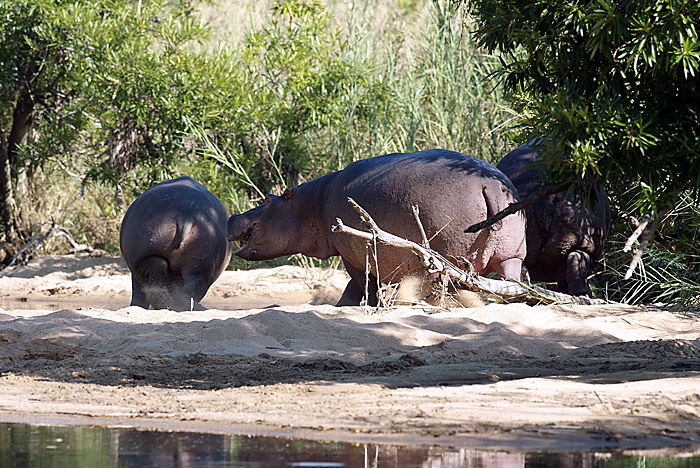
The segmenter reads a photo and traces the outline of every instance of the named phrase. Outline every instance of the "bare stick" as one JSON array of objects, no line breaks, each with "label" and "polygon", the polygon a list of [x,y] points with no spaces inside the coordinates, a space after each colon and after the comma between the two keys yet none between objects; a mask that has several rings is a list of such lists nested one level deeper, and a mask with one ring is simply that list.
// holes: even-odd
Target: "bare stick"
[{"label": "bare stick", "polygon": [[[377,242],[376,235],[371,244],[372,248],[372,257],[373,257],[376,270],[376,276],[377,298],[377,308],[385,306],[384,296],[380,293],[381,289],[381,285],[378,256],[377,251]],[[369,301],[368,291],[366,292],[367,300]]]},{"label": "bare stick", "polygon": [[418,205],[413,205],[412,210],[414,217],[417,223],[421,234],[422,240],[422,246],[427,249],[431,248],[428,240],[423,226],[420,220],[419,215],[420,211]]},{"label": "bare stick", "polygon": [[[49,237],[52,233],[56,225],[54,222],[44,222],[35,230],[30,239],[12,258],[10,262],[4,269],[12,267],[17,263],[21,254],[33,247],[35,248],[29,254],[25,256],[25,262],[29,260],[33,255]],[[50,225],[49,230],[43,235],[39,237],[39,234],[45,225]]]},{"label": "bare stick", "polygon": [[[629,251],[628,244],[631,248],[631,245],[634,241],[633,237],[636,235],[635,239],[639,237],[639,247],[635,249],[629,266],[625,274],[624,279],[626,280],[630,279],[643,254],[644,250],[653,236],[663,218],[668,212],[671,209],[667,206],[660,209],[656,217],[649,223],[650,216],[646,215],[640,225],[628,240],[623,251]],[[641,233],[637,233],[642,226],[646,226]]]},{"label": "bare stick", "polygon": [[[30,239],[12,258],[10,263],[0,271],[10,268],[18,264],[26,264],[36,253],[48,239],[58,237],[65,237],[72,246],[71,253],[76,253],[86,251],[91,253],[96,252],[102,254],[105,252],[98,249],[94,249],[86,244],[80,244],[76,242],[68,230],[64,227],[53,222],[44,222],[35,230]],[[47,232],[41,235],[40,234],[43,228],[48,225],[49,228]],[[19,257],[24,254],[22,258]]]},{"label": "bare stick", "polygon": [[558,184],[542,186],[524,200],[519,202],[509,204],[506,208],[495,214],[483,221],[470,226],[463,231],[466,233],[475,233],[501,220],[507,216],[515,213],[518,211],[525,209],[534,204],[541,199],[547,196],[564,191],[571,184],[568,182],[563,182]]},{"label": "bare stick", "polygon": [[387,245],[410,250],[419,257],[429,273],[438,273],[443,274],[471,289],[483,291],[506,297],[525,296],[541,302],[554,303],[601,304],[606,301],[580,296],[573,296],[509,280],[493,280],[468,271],[461,270],[437,252],[425,248],[416,243],[382,230],[367,212],[352,199],[348,197],[348,202],[360,215],[362,221],[368,225],[371,232],[362,231],[345,225],[340,218],[336,218],[336,224],[330,229],[334,232],[340,232],[359,237],[371,241],[375,239]]},{"label": "bare stick", "polygon": [[652,219],[649,214],[645,214],[637,227],[627,240],[623,248],[623,252],[627,252],[630,251],[634,243],[644,231],[647,226]]}]

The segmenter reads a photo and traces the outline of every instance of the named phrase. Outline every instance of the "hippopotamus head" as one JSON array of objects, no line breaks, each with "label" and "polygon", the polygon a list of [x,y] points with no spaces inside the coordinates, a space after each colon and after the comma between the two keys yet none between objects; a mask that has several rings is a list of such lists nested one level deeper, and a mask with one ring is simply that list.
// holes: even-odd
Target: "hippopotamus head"
[{"label": "hippopotamus head", "polygon": [[289,255],[300,252],[299,241],[302,219],[297,212],[291,190],[288,189],[280,196],[270,194],[266,195],[264,203],[244,213],[232,215],[228,220],[227,235],[229,241],[240,242],[240,247],[233,253],[242,258],[248,260],[266,260],[285,255]]}]

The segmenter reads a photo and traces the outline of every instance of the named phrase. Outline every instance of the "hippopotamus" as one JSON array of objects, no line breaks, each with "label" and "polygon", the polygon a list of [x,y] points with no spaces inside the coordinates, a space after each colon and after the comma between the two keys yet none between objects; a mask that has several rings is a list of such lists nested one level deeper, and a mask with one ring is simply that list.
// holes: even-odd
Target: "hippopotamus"
[{"label": "hippopotamus", "polygon": [[149,188],[133,201],[125,213],[120,230],[120,246],[123,257],[132,274],[132,306],[158,309],[167,308],[180,311],[189,310],[192,306],[201,309],[199,302],[205,295],[211,285],[227,266],[232,254],[232,245],[226,238],[227,210],[221,201],[201,184],[188,177],[181,177],[162,182]]},{"label": "hippopotamus", "polygon": [[[463,233],[463,225],[484,220],[518,199],[517,192],[508,178],[493,166],[479,159],[449,150],[434,149],[419,152],[389,154],[357,161],[338,171],[330,173],[287,190],[280,196],[268,194],[263,204],[244,213],[231,215],[228,222],[228,239],[242,244],[234,254],[247,260],[264,260],[297,253],[321,259],[339,255],[351,279],[337,305],[359,305],[363,297],[365,288],[366,240],[331,230],[339,217],[346,226],[363,229],[360,217],[347,201],[349,196],[368,212],[383,230],[418,243],[422,240],[420,229],[412,213],[412,206],[418,206],[421,221],[432,248],[463,269],[467,259],[477,273],[485,274],[494,271],[502,277],[519,279],[525,254],[525,217],[520,213],[506,217],[500,224],[473,234]],[[378,269],[372,259],[367,304],[377,304],[377,276],[384,283],[395,283],[408,276],[426,275],[425,268],[411,251],[377,243]]]},{"label": "hippopotamus", "polygon": [[[610,209],[608,197],[603,187],[599,186],[596,190],[596,202],[593,208],[586,204],[578,197],[559,193],[547,196],[526,209],[527,225],[527,254],[524,264],[532,281],[557,282],[557,289],[562,292],[574,295],[591,295],[588,278],[596,262],[601,258],[610,223]],[[544,184],[542,169],[531,165],[539,160],[538,151],[535,142],[523,145],[510,152],[498,163],[497,168],[509,177],[524,200]]]}]

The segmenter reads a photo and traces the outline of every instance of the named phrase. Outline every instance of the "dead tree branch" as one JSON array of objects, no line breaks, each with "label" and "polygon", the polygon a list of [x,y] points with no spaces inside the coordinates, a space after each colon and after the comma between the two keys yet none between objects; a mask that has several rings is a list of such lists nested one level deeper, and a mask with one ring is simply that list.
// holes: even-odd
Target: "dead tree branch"
[{"label": "dead tree branch", "polygon": [[625,274],[624,279],[626,280],[630,279],[636,267],[641,259],[644,250],[653,236],[659,225],[665,216],[670,210],[670,206],[663,206],[658,212],[656,217],[652,219],[650,215],[645,215],[637,228],[628,239],[622,251],[627,252],[632,248],[633,243],[638,239],[640,244],[634,251],[630,264]]},{"label": "dead tree branch", "polygon": [[371,216],[350,197],[348,201],[359,214],[364,224],[369,228],[370,232],[364,231],[345,225],[340,218],[336,218],[336,224],[332,228],[332,232],[340,232],[359,237],[368,241],[377,240],[387,245],[410,250],[420,259],[429,273],[438,273],[446,276],[469,289],[486,292],[508,298],[524,296],[538,302],[553,303],[600,304],[606,301],[580,296],[573,296],[509,280],[496,280],[480,276],[472,271],[465,271],[460,269],[437,252],[423,247],[416,243],[387,232],[379,228]]},{"label": "dead tree branch", "polygon": [[[0,271],[1,274],[3,271],[19,264],[26,264],[36,253],[48,239],[55,237],[65,237],[72,246],[70,253],[87,252],[101,255],[107,253],[99,249],[95,249],[85,244],[77,243],[66,228],[53,222],[44,222],[35,230],[30,239],[12,258],[9,264]],[[41,232],[48,225],[48,230],[44,233]]]},{"label": "dead tree branch", "polygon": [[568,188],[570,184],[569,182],[563,182],[558,184],[548,185],[543,186],[534,192],[524,200],[514,203],[509,204],[506,208],[495,214],[483,221],[470,226],[463,231],[466,233],[475,233],[501,220],[507,216],[529,207],[538,201],[550,195],[561,192]]},{"label": "dead tree branch", "polygon": [[630,251],[634,243],[640,236],[644,231],[649,223],[652,219],[649,214],[645,214],[641,220],[638,224],[636,228],[627,240],[623,248],[623,252],[627,252]]},{"label": "dead tree branch", "polygon": [[429,241],[427,237],[423,226],[419,216],[420,213],[419,208],[416,204],[412,208],[413,214],[420,231],[422,240],[421,246],[429,250],[430,246]]}]

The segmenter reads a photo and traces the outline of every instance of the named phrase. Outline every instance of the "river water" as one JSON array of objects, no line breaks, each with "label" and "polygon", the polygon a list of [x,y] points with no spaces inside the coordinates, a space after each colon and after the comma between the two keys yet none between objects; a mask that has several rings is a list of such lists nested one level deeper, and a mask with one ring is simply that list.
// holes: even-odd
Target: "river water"
[{"label": "river water", "polygon": [[204,433],[153,431],[119,427],[89,426],[50,426],[9,423],[0,425],[0,467],[94,468],[107,467],[123,468],[130,467],[188,468],[211,467],[279,468],[290,467],[325,468],[342,467],[375,468],[540,468],[558,467],[567,468],[700,468],[700,456],[665,457],[603,453],[560,452],[556,453],[513,453],[484,451],[455,447],[429,446],[399,446],[379,444],[353,444],[330,441],[325,442],[286,438],[213,434]]}]

